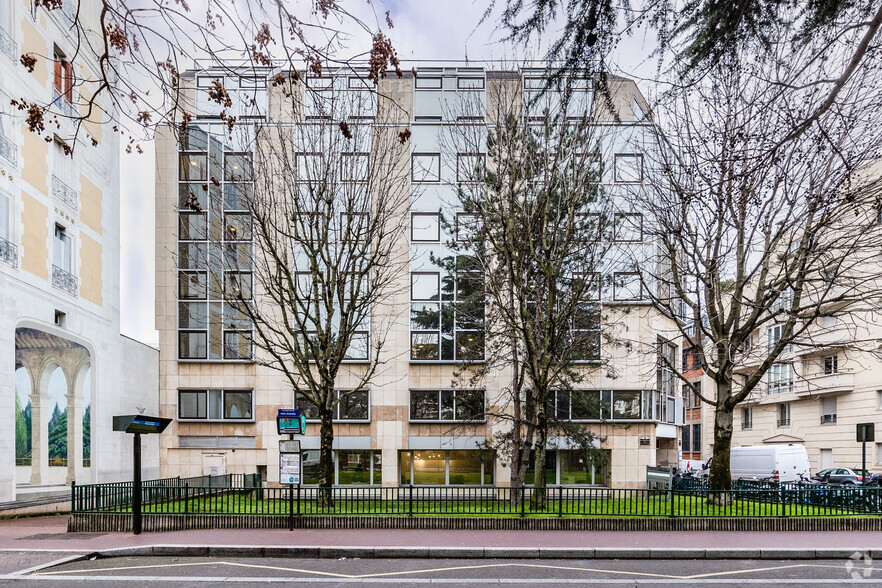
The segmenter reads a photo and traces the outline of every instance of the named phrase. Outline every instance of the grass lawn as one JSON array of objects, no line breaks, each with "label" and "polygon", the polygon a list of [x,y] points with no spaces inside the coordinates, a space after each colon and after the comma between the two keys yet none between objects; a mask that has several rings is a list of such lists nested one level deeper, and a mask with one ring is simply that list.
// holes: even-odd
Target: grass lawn
[{"label": "grass lawn", "polygon": [[[558,500],[558,495],[551,491],[546,510],[533,511],[527,498],[522,511],[527,515],[555,516],[559,515],[608,517],[631,516],[724,517],[755,517],[845,515],[864,516],[849,510],[818,505],[798,504],[785,504],[748,500],[736,500],[729,506],[724,507],[708,504],[706,497],[679,495],[667,502],[665,495],[647,496],[645,492],[631,491],[624,496],[589,499]],[[409,515],[505,516],[521,516],[520,504],[514,506],[507,500],[488,498],[486,493],[471,497],[456,494],[440,495],[432,500],[414,500],[409,504],[407,492],[402,491],[398,500],[376,498],[346,499],[345,494],[335,491],[335,502],[332,508],[322,508],[315,499],[315,494],[303,491],[299,506],[300,514]],[[288,514],[287,490],[274,488],[245,492],[218,492],[209,496],[194,497],[187,500],[172,500],[144,504],[143,513],[233,514]],[[114,512],[129,512],[128,507]],[[296,497],[293,511],[298,512]],[[371,496],[361,491],[360,496]]]}]

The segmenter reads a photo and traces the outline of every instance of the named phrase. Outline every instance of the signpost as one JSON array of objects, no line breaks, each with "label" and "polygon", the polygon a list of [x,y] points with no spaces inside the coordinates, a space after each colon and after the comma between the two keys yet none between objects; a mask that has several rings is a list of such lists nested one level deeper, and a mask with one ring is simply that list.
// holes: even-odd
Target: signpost
[{"label": "signpost", "polygon": [[133,492],[132,496],[133,534],[140,534],[142,529],[141,494],[142,481],[141,476],[141,434],[161,434],[172,420],[170,419],[140,415],[118,415],[113,417],[113,430],[133,434]]},{"label": "signpost", "polygon": [[279,440],[280,464],[280,473],[279,477],[280,483],[289,484],[289,530],[294,530],[294,488],[296,484],[298,495],[300,490],[302,468],[301,467],[301,457],[300,442],[292,439],[294,434],[305,434],[306,418],[296,409],[279,409],[277,416],[277,430],[280,435],[285,434],[289,435],[289,440]]},{"label": "signpost", "polygon": [[862,485],[867,484],[866,455],[866,443],[874,441],[874,423],[860,423],[856,425],[856,440],[862,443]]}]

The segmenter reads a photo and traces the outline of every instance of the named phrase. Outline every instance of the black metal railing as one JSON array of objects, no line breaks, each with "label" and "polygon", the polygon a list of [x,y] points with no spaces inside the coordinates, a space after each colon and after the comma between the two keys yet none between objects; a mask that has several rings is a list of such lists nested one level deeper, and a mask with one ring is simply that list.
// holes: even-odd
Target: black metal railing
[{"label": "black metal railing", "polygon": [[[531,516],[648,517],[814,517],[882,514],[882,488],[800,485],[770,487],[743,485],[729,491],[711,491],[697,487],[675,490],[616,489],[578,486],[556,486],[547,488],[542,495],[533,487],[519,488],[478,486],[318,487],[262,487],[258,476],[237,476],[235,480],[224,477],[212,477],[208,484],[198,485],[176,479],[155,482],[143,489],[143,514],[176,514],[309,515],[486,516],[521,517]],[[131,512],[131,483],[72,486],[73,512]]]},{"label": "black metal railing", "polygon": [[[179,500],[183,496],[196,497],[220,491],[253,489],[261,486],[260,474],[226,474],[215,476],[201,476],[186,478],[177,477],[142,481],[142,504]],[[133,482],[123,482],[82,485],[71,484],[72,512],[131,511],[133,488]]]}]

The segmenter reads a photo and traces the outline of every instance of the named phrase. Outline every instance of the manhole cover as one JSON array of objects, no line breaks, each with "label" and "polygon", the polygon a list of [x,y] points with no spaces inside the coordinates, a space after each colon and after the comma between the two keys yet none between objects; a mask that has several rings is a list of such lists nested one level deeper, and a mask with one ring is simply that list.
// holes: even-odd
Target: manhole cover
[{"label": "manhole cover", "polygon": [[105,535],[107,533],[61,533],[57,534],[49,533],[44,533],[25,537],[21,537],[17,540],[58,540],[81,539],[91,539]]}]

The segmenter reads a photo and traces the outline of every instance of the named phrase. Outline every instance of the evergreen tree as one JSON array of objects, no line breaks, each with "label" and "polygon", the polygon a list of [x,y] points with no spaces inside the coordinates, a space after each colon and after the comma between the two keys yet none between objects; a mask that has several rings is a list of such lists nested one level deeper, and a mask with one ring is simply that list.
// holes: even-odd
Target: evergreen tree
[{"label": "evergreen tree", "polygon": [[61,411],[58,404],[56,404],[49,422],[48,432],[49,440],[49,457],[50,461],[54,459],[67,459],[67,410]]},{"label": "evergreen tree", "polygon": [[85,408],[83,415],[82,433],[83,437],[83,460],[89,460],[91,453],[91,407],[90,405]]}]

